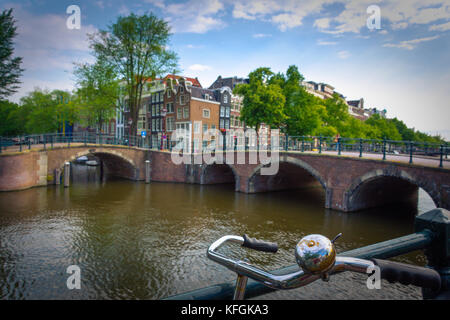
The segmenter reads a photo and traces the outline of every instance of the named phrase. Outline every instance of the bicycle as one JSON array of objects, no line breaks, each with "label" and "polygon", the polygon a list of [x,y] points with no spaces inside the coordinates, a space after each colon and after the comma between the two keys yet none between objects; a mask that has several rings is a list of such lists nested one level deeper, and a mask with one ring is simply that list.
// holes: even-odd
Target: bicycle
[{"label": "bicycle", "polygon": [[327,282],[332,274],[349,271],[370,275],[368,271],[379,270],[381,279],[385,279],[392,283],[397,282],[406,285],[410,284],[438,292],[441,287],[441,278],[438,272],[429,268],[410,265],[386,260],[374,259],[369,260],[350,257],[337,256],[334,243],[343,234],[338,234],[332,241],[323,235],[315,234],[307,235],[298,242],[295,248],[295,259],[301,270],[292,273],[281,275],[276,275],[240,260],[235,260],[216,251],[227,242],[237,243],[244,247],[258,251],[275,253],[279,250],[277,244],[251,238],[244,234],[244,236],[229,235],[222,237],[211,244],[207,251],[207,257],[216,262],[237,273],[237,277],[233,300],[244,300],[245,292],[248,278],[251,278],[271,288],[286,290],[302,287],[319,279]]}]

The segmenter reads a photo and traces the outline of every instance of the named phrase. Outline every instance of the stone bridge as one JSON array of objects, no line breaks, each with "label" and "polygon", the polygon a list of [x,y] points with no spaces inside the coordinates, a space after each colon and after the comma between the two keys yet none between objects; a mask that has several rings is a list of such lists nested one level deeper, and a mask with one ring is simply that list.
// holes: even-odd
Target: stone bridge
[{"label": "stone bridge", "polygon": [[[141,181],[145,180],[145,161],[149,159],[151,166],[150,181],[208,184],[231,183],[236,191],[246,193],[265,192],[314,186],[323,187],[325,194],[325,207],[343,211],[355,211],[367,208],[416,199],[420,187],[428,193],[438,207],[450,209],[450,171],[447,165],[441,168],[424,164],[361,158],[328,154],[306,153],[295,151],[280,151],[278,163],[279,169],[275,175],[262,175],[261,170],[264,166],[258,161],[251,165],[249,160],[255,153],[246,151],[244,164],[205,163],[200,155],[187,156],[191,163],[176,164],[172,161],[171,152],[106,145],[85,145],[67,147],[57,147],[49,150],[33,149],[18,153],[4,153],[0,155],[0,191],[20,190],[32,187],[59,183],[61,173],[64,169],[64,163],[89,154],[97,156],[102,162],[107,173],[132,180]],[[235,157],[241,151],[230,151],[228,155]]]}]

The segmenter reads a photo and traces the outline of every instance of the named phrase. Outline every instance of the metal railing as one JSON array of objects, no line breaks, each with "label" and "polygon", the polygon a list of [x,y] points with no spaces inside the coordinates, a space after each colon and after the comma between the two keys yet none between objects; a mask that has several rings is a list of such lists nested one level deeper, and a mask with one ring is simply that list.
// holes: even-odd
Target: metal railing
[{"label": "metal railing", "polygon": [[[344,155],[348,154],[361,158],[365,155],[382,155],[381,160],[387,160],[387,157],[398,156],[408,157],[410,163],[414,163],[414,159],[421,158],[434,159],[438,161],[439,167],[443,168],[443,162],[447,160],[450,149],[450,143],[439,144],[414,141],[398,141],[385,139],[381,140],[356,138],[343,138],[316,136],[295,136],[281,135],[276,144],[271,145],[269,140],[265,143],[258,143],[257,138],[241,138],[233,137],[227,139],[222,136],[216,141],[192,143],[185,146],[181,152],[186,153],[193,153],[223,151],[255,151],[262,150],[293,151],[309,153]],[[114,135],[84,132],[67,135],[60,133],[38,134],[13,137],[0,137],[0,153],[7,151],[20,152],[37,146],[45,150],[49,148],[60,147],[70,147],[75,144],[117,145],[147,149],[172,151],[177,146],[183,145],[171,140],[169,134],[166,139],[155,139],[150,136],[143,137],[135,135],[119,138]]]}]

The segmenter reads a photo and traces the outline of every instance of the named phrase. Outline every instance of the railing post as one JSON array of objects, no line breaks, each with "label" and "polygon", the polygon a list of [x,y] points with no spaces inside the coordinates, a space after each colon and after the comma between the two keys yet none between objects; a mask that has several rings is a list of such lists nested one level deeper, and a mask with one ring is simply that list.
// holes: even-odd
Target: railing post
[{"label": "railing post", "polygon": [[302,136],[301,153],[302,152],[304,152],[304,136]]},{"label": "railing post", "polygon": [[44,133],[43,138],[43,142],[44,150],[46,150],[46,136]]},{"label": "railing post", "polygon": [[362,157],[363,147],[362,137],[361,139],[360,137],[359,146],[359,150],[360,154],[359,152],[359,157]]},{"label": "railing post", "polygon": [[425,254],[427,258],[427,265],[440,273],[441,277],[441,292],[433,292],[430,290],[422,289],[423,299],[428,299],[439,298],[438,295],[447,291],[447,296],[450,289],[450,213],[447,209],[438,208],[420,215],[415,218],[414,227],[415,231],[418,232],[423,231],[427,229],[433,232],[433,238],[432,242],[425,251]]},{"label": "railing post", "polygon": [[443,159],[444,147],[442,144],[440,147],[440,160],[439,167],[442,168],[443,166]]},{"label": "railing post", "polygon": [[2,145],[3,139],[4,138],[0,137],[0,153],[2,153]]},{"label": "railing post", "polygon": [[234,150],[237,151],[237,137],[234,137]]},{"label": "railing post", "polygon": [[288,146],[289,140],[288,141],[289,138],[287,134],[286,133],[285,140],[285,149],[286,153],[288,150]]},{"label": "railing post", "polygon": [[384,136],[383,141],[383,160],[386,160],[386,139]]},{"label": "railing post", "polygon": [[28,137],[28,147],[29,151],[31,148],[31,140],[29,136]]},{"label": "railing post", "polygon": [[338,155],[341,155],[341,138],[339,137],[337,142],[338,146]]},{"label": "railing post", "polygon": [[319,136],[319,153],[322,153],[322,136]]},{"label": "railing post", "polygon": [[413,162],[413,142],[410,141],[410,158],[409,163],[412,164]]}]

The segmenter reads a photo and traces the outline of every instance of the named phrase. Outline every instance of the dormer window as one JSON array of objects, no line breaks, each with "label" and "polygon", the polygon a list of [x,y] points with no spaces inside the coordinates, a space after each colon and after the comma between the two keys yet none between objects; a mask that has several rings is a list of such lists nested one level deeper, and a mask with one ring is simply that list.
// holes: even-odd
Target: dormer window
[{"label": "dormer window", "polygon": [[205,100],[209,100],[209,94],[205,94],[204,98],[205,96]]},{"label": "dormer window", "polygon": [[167,97],[170,98],[171,98],[171,89],[169,89],[167,93]]}]

